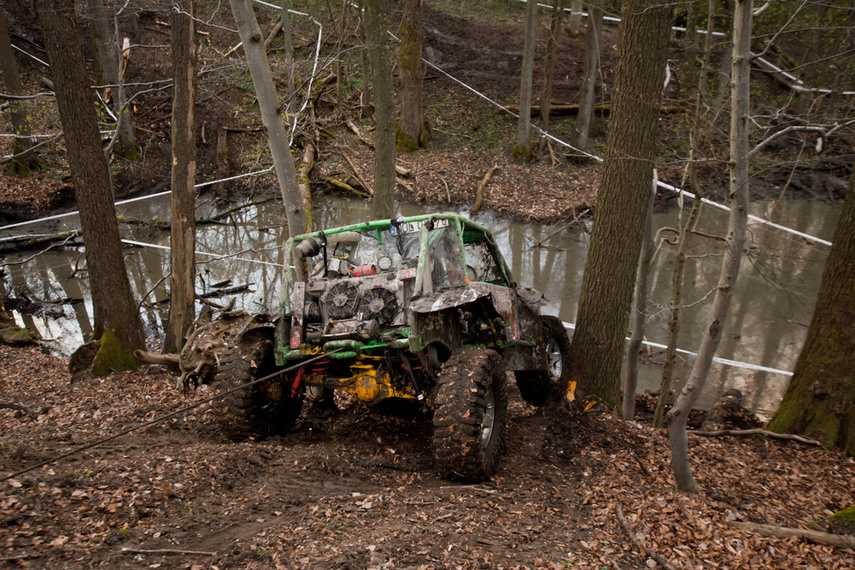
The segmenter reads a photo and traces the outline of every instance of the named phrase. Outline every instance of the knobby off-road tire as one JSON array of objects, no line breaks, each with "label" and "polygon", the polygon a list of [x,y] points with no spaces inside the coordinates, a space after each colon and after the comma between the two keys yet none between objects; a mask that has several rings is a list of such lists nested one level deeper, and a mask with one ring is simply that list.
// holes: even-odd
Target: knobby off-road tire
[{"label": "knobby off-road tire", "polygon": [[501,357],[493,350],[481,348],[463,348],[455,351],[445,365],[439,379],[440,385],[435,402],[433,450],[437,472],[444,478],[473,482],[483,481],[495,472],[504,444],[505,426],[507,415],[507,381]]},{"label": "knobby off-road tire", "polygon": [[547,366],[545,370],[515,372],[517,386],[524,401],[535,406],[542,406],[550,392],[569,371],[568,363],[570,344],[569,337],[563,324],[559,319],[553,316],[540,316],[545,338],[545,347]]},{"label": "knobby off-road tire", "polygon": [[[302,396],[290,398],[291,384],[284,375],[271,380],[240,389],[213,401],[212,406],[220,428],[226,436],[235,441],[240,441],[252,437],[262,438],[284,432],[293,427],[302,408]],[[267,376],[275,371],[271,343],[267,341],[231,346],[222,357],[214,382],[214,390],[221,393],[251,381]]]}]

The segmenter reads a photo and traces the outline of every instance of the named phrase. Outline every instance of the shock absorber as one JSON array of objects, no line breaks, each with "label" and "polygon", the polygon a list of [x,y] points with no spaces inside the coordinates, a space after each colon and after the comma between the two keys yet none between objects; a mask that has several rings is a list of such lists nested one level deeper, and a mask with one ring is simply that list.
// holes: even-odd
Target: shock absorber
[{"label": "shock absorber", "polygon": [[417,399],[423,409],[426,405],[425,396],[420,387],[413,372],[413,369],[406,355],[403,351],[400,351],[400,357],[406,368],[414,389],[417,395]]}]

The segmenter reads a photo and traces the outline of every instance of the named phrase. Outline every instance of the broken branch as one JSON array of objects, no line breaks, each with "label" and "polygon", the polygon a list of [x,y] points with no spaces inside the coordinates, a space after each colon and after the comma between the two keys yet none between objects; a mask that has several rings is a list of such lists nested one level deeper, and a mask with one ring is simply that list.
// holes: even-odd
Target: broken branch
[{"label": "broken branch", "polygon": [[348,118],[346,122],[347,126],[356,134],[360,141],[361,141],[365,144],[370,148],[375,148],[372,142],[366,138],[364,136],[356,124],[352,120]]},{"label": "broken branch", "polygon": [[488,171],[483,178],[478,187],[476,191],[476,199],[471,211],[473,214],[479,211],[481,207],[483,200],[483,196],[484,190],[486,186],[490,180],[494,172],[498,167],[498,165],[493,165]]},{"label": "broken branch", "polygon": [[645,547],[645,545],[639,540],[637,536],[632,530],[627,520],[623,514],[622,507],[619,503],[615,505],[615,512],[619,522],[635,545],[640,549],[643,555],[649,556],[655,560],[660,565],[669,570],[676,570],[676,568],[668,561],[654,552]]},{"label": "broken branch", "polygon": [[346,153],[342,153],[342,155],[348,163],[353,171],[355,176],[365,190],[370,192],[370,187],[362,177],[359,171],[350,157]]},{"label": "broken branch", "polygon": [[189,550],[169,549],[140,549],[122,548],[122,552],[146,554],[181,554],[198,555],[215,556],[217,552],[193,551]]},{"label": "broken branch", "polygon": [[819,441],[795,434],[784,434],[772,432],[763,429],[757,428],[756,429],[738,430],[705,431],[701,430],[688,430],[687,433],[707,437],[718,437],[727,435],[736,436],[761,435],[776,439],[793,440],[808,445],[820,446],[822,445]]}]

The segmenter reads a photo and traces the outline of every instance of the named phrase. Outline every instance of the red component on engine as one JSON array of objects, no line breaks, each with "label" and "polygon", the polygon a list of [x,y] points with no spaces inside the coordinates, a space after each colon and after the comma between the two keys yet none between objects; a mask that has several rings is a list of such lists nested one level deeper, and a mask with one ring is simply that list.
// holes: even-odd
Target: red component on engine
[{"label": "red component on engine", "polygon": [[377,274],[377,266],[373,264],[369,264],[354,268],[353,272],[353,276],[356,277],[368,276]]}]

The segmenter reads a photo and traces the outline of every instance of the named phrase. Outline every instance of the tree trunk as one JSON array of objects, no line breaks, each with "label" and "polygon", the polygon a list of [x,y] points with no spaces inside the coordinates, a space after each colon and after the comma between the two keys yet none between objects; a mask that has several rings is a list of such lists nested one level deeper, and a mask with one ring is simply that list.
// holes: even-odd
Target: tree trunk
[{"label": "tree trunk", "polygon": [[195,103],[197,65],[197,52],[195,28],[193,0],[184,0],[180,3],[181,11],[173,11],[171,19],[172,42],[173,95],[172,118],[172,203],[171,226],[171,294],[169,318],[164,345],[164,352],[179,353],[184,345],[186,335],[191,330],[195,317],[195,173],[196,164]]},{"label": "tree trunk", "polygon": [[582,14],[584,8],[584,4],[583,0],[571,0],[571,10],[568,25],[568,31],[572,36],[576,36],[580,33],[581,29]]},{"label": "tree trunk", "polygon": [[77,29],[73,0],[36,0],[35,5],[41,23],[65,139],[68,160],[75,191],[84,240],[94,313],[93,339],[98,341],[99,349],[91,368],[92,376],[106,375],[113,370],[134,369],[137,364],[132,351],[145,348],[141,319],[133,298],[124,262],[117,224],[109,171],[101,146],[94,101],[84,63],[83,48]]},{"label": "tree trunk", "polygon": [[403,0],[403,17],[400,30],[400,41],[398,51],[401,109],[401,118],[397,133],[397,150],[403,152],[411,152],[427,145],[428,133],[424,116],[423,95],[423,84],[424,68],[422,60],[422,0]]},{"label": "tree trunk", "polygon": [[274,86],[272,74],[263,44],[264,39],[249,0],[230,0],[231,7],[240,35],[258,100],[278,181],[284,204],[288,223],[289,235],[294,236],[311,230],[310,213],[303,206],[304,197],[300,193],[295,165],[291,155],[288,136],[283,122],[278,110],[279,102]]},{"label": "tree trunk", "polygon": [[[541,127],[543,131],[548,132],[550,124],[550,110],[553,91],[554,80],[561,20],[563,15],[563,0],[555,0],[551,17],[549,34],[547,45],[544,85],[542,93],[540,109]],[[547,141],[545,137],[542,141],[541,150]]]},{"label": "tree trunk", "polygon": [[639,258],[654,166],[653,160],[671,17],[671,6],[662,0],[629,0],[623,5],[614,93],[614,102],[592,235],[582,283],[577,324],[568,359],[572,377],[577,381],[577,392],[581,395],[590,394],[602,398],[608,405],[620,406],[620,370],[637,264]]},{"label": "tree trunk", "polygon": [[367,118],[371,105],[371,67],[368,46],[368,38],[366,29],[365,12],[365,0],[361,0],[360,5],[359,14],[360,22],[359,29],[361,44],[359,49],[360,55],[360,61],[363,89],[362,96],[360,100],[361,114],[363,118]]},{"label": "tree trunk", "polygon": [[526,7],[526,23],[521,76],[520,99],[520,106],[516,142],[512,152],[514,159],[518,162],[526,162],[532,159],[533,153],[531,138],[531,112],[533,85],[533,78],[534,56],[536,46],[537,0],[527,0]]},{"label": "tree trunk", "polygon": [[[12,99],[9,104],[13,130],[15,135],[13,139],[12,150],[13,159],[10,164],[10,169],[12,173],[24,176],[28,175],[34,170],[40,170],[43,166],[41,160],[34,151],[29,151],[36,142],[30,135],[30,128],[24,101]],[[0,1],[0,63],[7,92],[12,95],[23,95],[23,89],[15,56],[12,47],[2,3]]]},{"label": "tree trunk", "polygon": [[604,12],[604,0],[592,0],[589,8],[590,12],[586,32],[586,64],[582,82],[582,95],[577,124],[578,137],[577,144],[579,149],[585,151],[594,121],[595,95],[596,79],[599,66],[599,58],[600,42]]},{"label": "tree trunk", "polygon": [[120,38],[117,18],[113,18],[115,35],[110,30],[110,19],[107,14],[103,0],[89,0],[89,9],[91,21],[90,28],[93,41],[95,80],[98,85],[112,85],[116,87],[103,89],[102,97],[110,104],[117,119],[117,141],[115,152],[127,159],[135,160],[139,157],[130,113],[123,85],[124,81],[121,65],[122,59],[119,46]]},{"label": "tree trunk", "polygon": [[655,172],[651,186],[651,194],[646,214],[641,254],[639,260],[634,298],[635,298],[633,331],[627,348],[627,361],[622,408],[624,420],[630,421],[634,419],[635,409],[635,394],[637,390],[637,370],[638,356],[641,349],[647,319],[648,297],[648,277],[655,248],[652,232],[654,199],[657,191],[657,178]]},{"label": "tree trunk", "polygon": [[395,168],[395,109],[386,19],[387,7],[387,0],[365,0],[365,24],[372,70],[375,105],[374,113],[376,129],[375,134],[375,148],[374,213],[377,218],[391,218],[394,208]]},{"label": "tree trunk", "polygon": [[722,12],[718,19],[719,20],[731,25],[725,25],[725,38],[717,42],[724,42],[721,48],[722,54],[718,71],[716,75],[718,79],[715,96],[711,107],[713,114],[717,114],[723,108],[725,99],[729,91],[732,72],[733,54],[733,47],[732,24],[733,14],[731,10],[732,2],[722,2]]},{"label": "tree trunk", "polygon": [[688,380],[668,415],[673,470],[678,489],[685,492],[697,492],[699,488],[692,475],[688,452],[688,438],[686,432],[686,425],[689,413],[703,388],[716,350],[722,335],[722,327],[729,309],[742,258],[744,243],[746,238],[749,195],[749,149],[748,145],[750,89],[750,58],[753,0],[737,0],[734,17],[733,66],[730,147],[730,180],[731,210],[725,252],[718,284],[709,315],[709,324],[702,337],[700,347]]},{"label": "tree trunk", "polygon": [[[89,0],[90,31],[92,36],[95,83],[99,85],[118,84],[119,70],[119,55],[116,42],[113,38],[110,29],[110,22],[105,9],[104,0]],[[110,87],[101,90],[106,101],[110,96]]]},{"label": "tree trunk", "polygon": [[816,305],[805,343],[796,365],[794,373],[780,406],[768,427],[770,431],[801,434],[817,439],[828,446],[840,449],[855,457],[855,174],[850,180],[846,197],[821,282]]}]

